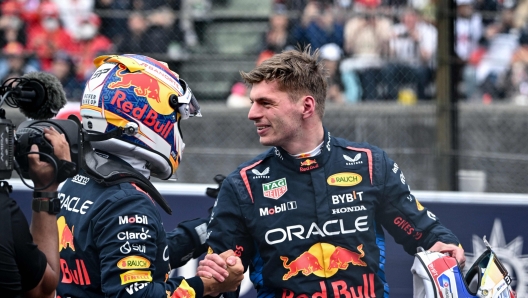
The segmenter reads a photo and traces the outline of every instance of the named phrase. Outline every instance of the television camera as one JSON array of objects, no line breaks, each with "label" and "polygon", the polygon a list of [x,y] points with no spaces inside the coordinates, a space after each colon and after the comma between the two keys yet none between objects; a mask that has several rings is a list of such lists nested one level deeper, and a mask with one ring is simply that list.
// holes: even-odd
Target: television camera
[{"label": "television camera", "polygon": [[[65,120],[51,119],[67,102],[65,94],[60,81],[51,74],[39,72],[32,72],[20,77],[7,79],[0,87],[0,180],[10,179],[14,169],[23,178],[29,178],[29,169],[28,154],[39,154],[41,159],[55,166],[55,179],[49,183],[61,182],[77,173],[81,163],[82,151],[82,141],[80,124],[78,118],[72,118]],[[72,162],[58,159],[54,154],[53,146],[44,136],[43,129],[51,127],[63,134],[70,146],[70,154]],[[6,118],[6,112],[2,107],[4,102],[10,107],[19,109],[29,119],[21,123],[16,130],[12,120]],[[33,143],[39,147],[39,153],[30,152]],[[27,186],[31,188],[22,178],[22,182]]]}]

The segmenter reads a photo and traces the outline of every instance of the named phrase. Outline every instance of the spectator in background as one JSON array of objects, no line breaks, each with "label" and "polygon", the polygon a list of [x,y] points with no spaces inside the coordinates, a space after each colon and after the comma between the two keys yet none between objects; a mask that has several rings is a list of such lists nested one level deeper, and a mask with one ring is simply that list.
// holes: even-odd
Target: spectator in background
[{"label": "spectator in background", "polygon": [[176,22],[176,16],[170,7],[163,6],[151,11],[147,17],[149,28],[147,29],[146,38],[149,45],[147,52],[156,54],[161,53],[165,54],[171,45],[179,45],[180,54],[171,57],[174,59],[181,58],[185,53],[185,46],[184,34]]},{"label": "spectator in background", "polygon": [[279,53],[283,50],[287,48],[287,46],[291,46],[293,42],[289,33],[289,22],[288,15],[282,12],[278,12],[271,15],[269,19],[268,30],[264,33],[263,44],[261,50],[257,59],[257,64],[258,66],[261,62],[277,53]]},{"label": "spectator in background", "polygon": [[344,42],[344,49],[346,57],[341,64],[341,72],[346,76],[353,77],[347,81],[354,82],[360,82],[360,86],[356,86],[355,89],[361,88],[362,99],[367,100],[381,99],[381,92],[378,91],[378,84],[381,80],[380,73],[380,69],[384,64],[388,53],[392,24],[391,20],[377,13],[377,8],[380,2],[376,0],[360,0],[355,2],[354,9],[358,14],[349,19],[345,25]]},{"label": "spectator in background", "polygon": [[1,80],[0,83],[2,83],[9,78],[16,77],[20,77],[28,72],[39,71],[38,62],[33,59],[29,57],[22,44],[15,41],[6,45],[2,50],[2,57],[0,60],[0,76]]},{"label": "spectator in background", "polygon": [[18,42],[26,46],[26,24],[22,17],[22,8],[19,3],[13,0],[9,0],[2,3],[0,9],[1,9],[0,24],[0,48],[2,48],[11,42]]},{"label": "spectator in background", "polygon": [[247,87],[243,82],[235,82],[231,88],[231,92],[227,98],[226,103],[227,106],[231,108],[247,108],[251,106],[251,102],[248,96],[248,92]]},{"label": "spectator in background", "polygon": [[118,11],[123,12],[131,9],[131,5],[129,1],[119,0],[96,0],[95,5],[95,10],[98,12],[101,19],[100,33],[111,39],[114,44],[120,44],[124,38],[127,32],[126,28],[127,18],[127,14],[117,14],[114,12]]},{"label": "spectator in background", "polygon": [[129,53],[144,53],[148,51],[147,48],[148,44],[145,43],[145,35],[148,29],[148,24],[146,18],[144,14],[140,12],[133,12],[129,14],[127,22],[127,28],[128,32],[126,38],[121,41],[117,48],[118,53],[122,54]]},{"label": "spectator in background", "polygon": [[169,43],[171,40],[171,35],[173,39],[180,39],[182,34],[176,33],[172,30],[172,25],[174,21],[174,17],[170,11],[164,10],[160,10],[148,16],[138,11],[133,12],[129,15],[127,25],[128,33],[127,38],[122,41],[117,48],[119,53],[147,53],[151,54],[162,53],[167,53]]},{"label": "spectator in background", "polygon": [[79,102],[82,98],[85,82],[78,79],[75,64],[70,55],[64,52],[59,51],[55,54],[50,71],[50,73],[56,76],[60,81],[62,85],[66,95],[67,101],[74,101]]},{"label": "spectator in background", "polygon": [[292,38],[295,43],[304,46],[310,44],[312,49],[316,49],[319,48],[325,44],[334,43],[341,47],[343,46],[343,37],[344,33],[343,24],[336,21],[333,11],[333,6],[325,1],[317,0],[310,0],[307,4],[299,21],[294,26],[292,30]]},{"label": "spectator in background", "polygon": [[339,69],[339,65],[341,60],[342,52],[341,48],[336,44],[331,44],[323,45],[320,50],[322,62],[327,72],[327,94],[326,99],[327,103],[343,104],[345,102],[344,85],[341,79],[341,74]]},{"label": "spectator in background", "polygon": [[36,54],[43,71],[50,71],[53,58],[56,52],[60,50],[70,52],[73,48],[73,40],[69,33],[63,28],[60,20],[58,10],[55,3],[46,1],[48,2],[42,2],[39,7],[39,26],[32,27],[28,35],[28,50]]},{"label": "spectator in background", "polygon": [[525,27],[521,32],[519,39],[519,46],[514,52],[510,61],[510,65],[509,84],[511,84],[511,88],[508,90],[510,91],[508,95],[512,98],[513,102],[520,105],[528,105],[528,33]]},{"label": "spectator in background", "polygon": [[96,57],[113,52],[113,45],[110,39],[99,33],[99,29],[101,22],[99,16],[94,13],[91,13],[83,17],[80,17],[79,22],[80,23],[72,52],[73,57],[77,66],[77,71],[76,75],[79,80],[86,81],[92,74],[95,68],[93,61]]},{"label": "spectator in background", "polygon": [[76,39],[80,38],[80,36],[83,24],[83,20],[93,13],[94,4],[94,0],[51,0],[56,6],[59,12],[59,16],[65,30],[69,33],[72,38]]},{"label": "spectator in background", "polygon": [[478,98],[482,93],[482,100],[487,101],[494,99],[504,98],[506,90],[506,74],[509,69],[512,55],[519,45],[518,41],[519,37],[519,30],[514,27],[513,18],[513,9],[508,7],[503,7],[498,20],[486,27],[484,35],[488,45],[487,49],[480,62],[476,65],[475,72],[475,81],[479,87]]},{"label": "spectator in background", "polygon": [[464,69],[472,52],[479,48],[479,42],[483,35],[483,27],[482,18],[480,14],[473,9],[473,0],[456,0],[457,6],[457,14],[455,24],[455,48],[456,60],[454,64],[454,70],[453,83],[457,85],[456,87],[457,97],[466,98],[470,97],[464,85],[463,76]]},{"label": "spectator in background", "polygon": [[421,20],[417,12],[413,8],[407,7],[400,16],[401,21],[392,28],[392,36],[390,42],[390,48],[389,61],[386,65],[382,67],[382,78],[384,81],[384,85],[388,92],[387,98],[391,99],[395,99],[399,97],[398,93],[402,87],[409,87],[418,99],[430,99],[431,97],[425,93],[427,85],[432,82],[435,65],[437,43],[437,29],[432,25]]}]

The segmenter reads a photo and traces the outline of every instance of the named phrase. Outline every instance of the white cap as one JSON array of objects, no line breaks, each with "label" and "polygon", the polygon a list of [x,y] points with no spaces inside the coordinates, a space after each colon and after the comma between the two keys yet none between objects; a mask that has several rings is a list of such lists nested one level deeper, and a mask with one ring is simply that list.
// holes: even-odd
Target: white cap
[{"label": "white cap", "polygon": [[324,59],[332,61],[338,61],[341,57],[342,51],[340,47],[336,44],[334,43],[330,43],[322,46],[320,49],[321,54],[321,58]]}]

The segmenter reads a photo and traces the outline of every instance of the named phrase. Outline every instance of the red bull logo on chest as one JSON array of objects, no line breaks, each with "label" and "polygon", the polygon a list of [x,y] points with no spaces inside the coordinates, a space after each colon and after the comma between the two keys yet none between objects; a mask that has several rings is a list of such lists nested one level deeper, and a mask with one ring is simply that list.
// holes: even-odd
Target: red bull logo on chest
[{"label": "red bull logo on chest", "polygon": [[287,280],[301,273],[306,276],[313,274],[317,276],[327,278],[332,276],[337,273],[338,270],[347,270],[350,265],[364,267],[368,265],[362,259],[365,255],[363,248],[363,243],[357,246],[357,252],[348,249],[340,246],[336,247],[333,245],[326,243],[317,243],[312,245],[308,251],[304,252],[298,257],[288,264],[289,258],[284,256],[280,257],[283,262],[283,267],[289,271],[283,276],[283,280]]}]

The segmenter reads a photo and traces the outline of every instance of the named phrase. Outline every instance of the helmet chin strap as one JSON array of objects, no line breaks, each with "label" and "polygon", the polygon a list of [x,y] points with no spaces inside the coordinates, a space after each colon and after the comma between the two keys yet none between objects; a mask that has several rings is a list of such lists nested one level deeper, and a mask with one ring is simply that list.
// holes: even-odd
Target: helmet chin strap
[{"label": "helmet chin strap", "polygon": [[123,127],[117,127],[109,132],[103,133],[93,133],[86,131],[83,127],[83,141],[88,142],[94,141],[96,142],[101,141],[108,140],[112,138],[118,138],[124,135],[132,136],[138,133],[138,125],[133,122],[129,122]]}]

